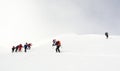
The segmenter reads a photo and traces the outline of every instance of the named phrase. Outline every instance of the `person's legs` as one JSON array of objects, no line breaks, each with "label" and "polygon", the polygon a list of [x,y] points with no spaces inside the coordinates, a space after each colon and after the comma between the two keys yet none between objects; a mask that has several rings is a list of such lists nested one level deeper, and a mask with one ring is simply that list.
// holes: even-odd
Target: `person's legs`
[{"label": "person's legs", "polygon": [[60,48],[59,50],[60,46],[56,46],[56,52],[59,52],[60,54]]},{"label": "person's legs", "polygon": [[108,35],[106,35],[107,40],[108,39]]},{"label": "person's legs", "polygon": [[56,45],[56,52],[58,52],[58,49]]},{"label": "person's legs", "polygon": [[58,51],[60,54],[60,48],[59,50],[60,46],[58,46]]},{"label": "person's legs", "polygon": [[25,53],[27,49],[25,47]]},{"label": "person's legs", "polygon": [[18,49],[17,46],[15,51],[16,53]]}]

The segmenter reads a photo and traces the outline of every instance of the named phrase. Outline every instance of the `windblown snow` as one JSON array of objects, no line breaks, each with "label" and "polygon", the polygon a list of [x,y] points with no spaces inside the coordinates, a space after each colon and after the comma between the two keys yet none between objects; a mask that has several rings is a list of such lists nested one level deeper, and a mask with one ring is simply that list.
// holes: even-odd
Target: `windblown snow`
[{"label": "windblown snow", "polygon": [[[27,53],[23,52],[11,53],[11,47],[2,47],[1,45],[0,52],[0,70],[3,71],[120,71],[120,36],[113,36],[111,35],[109,39],[106,39],[104,35],[82,35],[71,34],[67,35],[63,35],[48,39],[38,43],[34,43],[30,51],[29,49]],[[52,47],[52,39],[56,39],[61,41],[62,45],[60,49],[61,51],[61,53],[56,53],[55,50],[56,47]]]}]

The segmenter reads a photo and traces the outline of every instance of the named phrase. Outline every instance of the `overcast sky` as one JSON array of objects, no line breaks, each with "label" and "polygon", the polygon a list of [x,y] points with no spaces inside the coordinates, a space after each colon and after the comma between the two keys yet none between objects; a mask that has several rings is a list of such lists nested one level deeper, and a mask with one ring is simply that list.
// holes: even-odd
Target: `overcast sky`
[{"label": "overcast sky", "polygon": [[114,35],[120,35],[120,0],[0,0],[0,37],[1,35],[0,39],[4,41],[9,40],[13,41],[15,42],[16,40],[25,41],[38,41],[42,38],[53,36],[65,33],[69,33],[86,34],[104,34],[106,31]]}]

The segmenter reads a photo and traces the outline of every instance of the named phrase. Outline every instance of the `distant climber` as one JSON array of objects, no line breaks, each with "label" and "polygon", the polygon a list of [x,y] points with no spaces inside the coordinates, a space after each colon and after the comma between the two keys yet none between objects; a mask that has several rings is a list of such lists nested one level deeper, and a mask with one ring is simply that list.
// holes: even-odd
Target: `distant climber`
[{"label": "distant climber", "polygon": [[105,32],[106,39],[108,39],[109,35],[108,32]]},{"label": "distant climber", "polygon": [[15,52],[19,51],[18,50],[18,44],[15,48]]},{"label": "distant climber", "polygon": [[15,46],[13,46],[12,49],[12,54],[15,50]]},{"label": "distant climber", "polygon": [[27,42],[24,46],[24,52],[27,52],[27,46],[28,48],[27,44],[28,46]]},{"label": "distant climber", "polygon": [[60,53],[61,42],[60,41],[56,41],[55,46],[56,44],[56,52],[59,52]]},{"label": "distant climber", "polygon": [[18,47],[19,52],[23,51],[22,50],[22,46],[23,48],[22,44],[19,44]]},{"label": "distant climber", "polygon": [[56,42],[56,39],[52,39],[54,40],[51,42],[53,42],[52,46],[55,46]]}]

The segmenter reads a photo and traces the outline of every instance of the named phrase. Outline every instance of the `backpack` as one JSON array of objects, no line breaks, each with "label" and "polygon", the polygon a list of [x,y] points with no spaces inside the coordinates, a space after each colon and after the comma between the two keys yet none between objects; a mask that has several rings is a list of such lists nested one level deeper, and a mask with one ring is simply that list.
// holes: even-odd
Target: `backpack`
[{"label": "backpack", "polygon": [[61,42],[59,41],[57,41],[56,44],[57,46],[61,46]]}]

